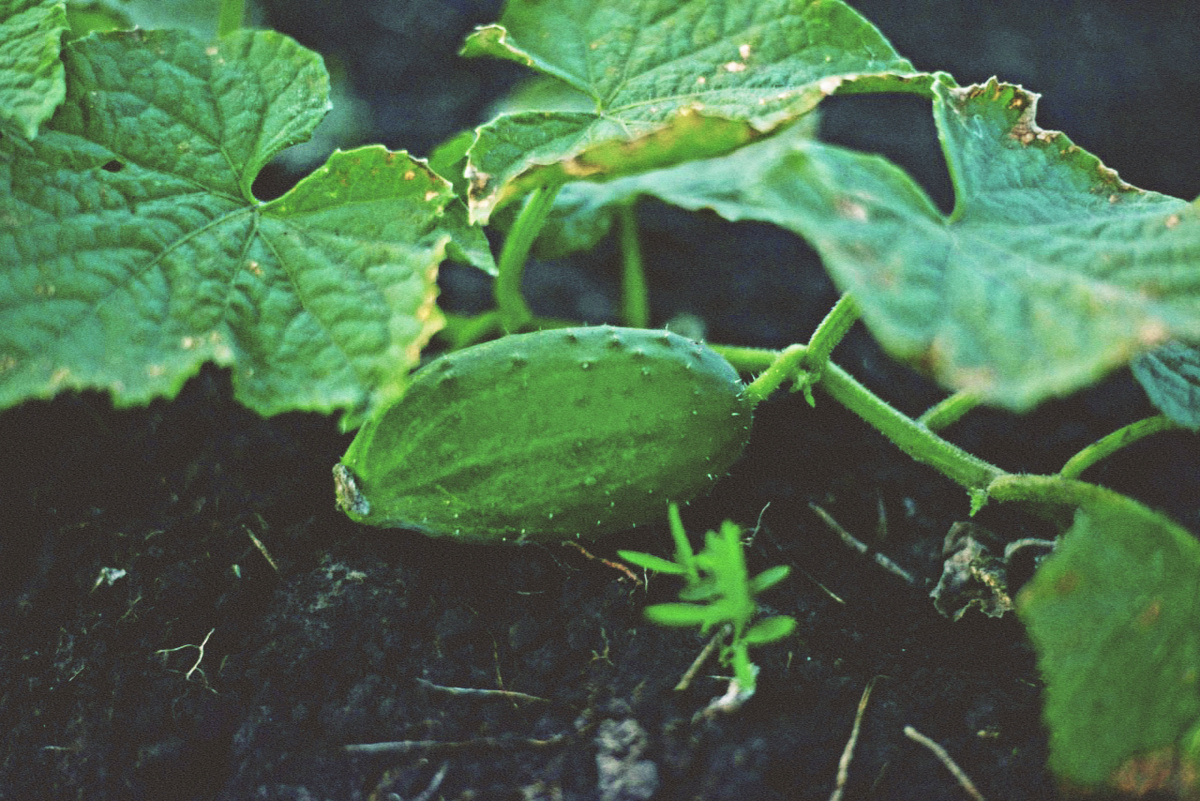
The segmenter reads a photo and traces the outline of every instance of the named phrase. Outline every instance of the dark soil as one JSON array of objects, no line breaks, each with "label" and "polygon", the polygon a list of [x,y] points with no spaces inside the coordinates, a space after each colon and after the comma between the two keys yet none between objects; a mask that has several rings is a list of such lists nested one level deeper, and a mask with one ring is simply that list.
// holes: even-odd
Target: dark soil
[{"label": "dark soil", "polygon": [[[932,752],[903,735],[909,725],[941,744],[988,799],[1052,799],[1035,660],[1018,620],[969,614],[956,624],[936,613],[927,592],[940,573],[942,536],[968,513],[963,491],[908,459],[854,417],[819,395],[816,409],[785,393],[759,407],[748,453],[711,495],[683,509],[692,538],[730,518],[757,532],[748,553],[752,571],[790,564],[792,577],[764,597],[768,612],[793,615],[800,624],[790,639],[752,653],[761,668],[758,694],[735,714],[702,714],[726,686],[714,661],[682,692],[673,689],[707,641],[693,632],[657,628],[641,618],[645,604],[674,598],[677,584],[663,577],[642,587],[572,547],[472,547],[353,525],[334,508],[331,468],[349,442],[330,418],[295,413],[264,420],[234,403],[227,373],[205,368],[174,401],[115,411],[106,396],[87,394],[28,404],[0,415],[6,457],[0,482],[0,799],[497,799],[594,801],[827,799],[864,689],[874,681],[845,786],[846,798],[927,801],[968,797]],[[711,341],[776,347],[805,339],[837,296],[813,254],[797,239],[761,225],[734,225],[649,204],[641,210],[656,325],[684,312],[703,318]],[[921,67],[949,69],[965,81],[1009,68],[953,62],[960,50],[937,37],[993,42],[1023,31],[1042,64],[1034,76],[1004,75],[1050,93],[1047,76],[1080,68],[1062,45],[1049,65],[1042,48],[1080,36],[1080,63],[1092,64],[1096,38],[1131,36],[1132,70],[1187,71],[1154,60],[1156,50],[1137,36],[1159,30],[1168,45],[1194,15],[1129,24],[1121,3],[1089,3],[1093,27],[1065,28],[1069,13],[1014,28],[1011,16],[940,29],[915,15],[958,3],[858,3]],[[1050,471],[1094,438],[1149,412],[1137,385],[1123,372],[1100,387],[1021,418],[980,409],[947,432],[951,439],[1011,470]],[[1126,450],[1087,477],[1133,495],[1200,531],[1200,454],[1187,436],[1167,435]],[[616,254],[608,244],[585,259],[531,267],[528,292],[538,310],[601,323],[615,308]],[[859,327],[834,355],[840,363],[906,412],[917,413],[941,397],[937,389],[880,353]],[[318,32],[338,30],[354,74],[370,75],[368,55],[390,52],[378,25],[302,16],[326,4],[300,2],[275,21],[314,47],[334,46]],[[467,124],[512,75],[490,64],[427,120],[405,118],[431,142]],[[1059,126],[1112,161],[1088,136],[1121,152],[1118,133],[1135,123],[1107,113],[1111,138],[1065,91]],[[846,548],[808,506],[815,503],[919,578],[912,587]],[[492,4],[459,2],[426,39],[406,28],[401,38],[451,52],[463,28],[493,16]],[[940,193],[936,151],[915,121],[913,139],[882,144]],[[1198,186],[1142,154],[1122,175],[1150,188],[1194,197]],[[619,547],[669,553],[666,526],[652,526],[593,545],[592,554],[611,560]],[[446,308],[471,309],[489,286],[464,267],[442,273]],[[1005,538],[1054,533],[1010,509],[988,508],[978,520]],[[835,136],[873,140],[871,130],[851,123],[886,106],[832,106],[826,123]],[[417,85],[434,66],[404,49],[395,85]],[[378,9],[401,9],[418,26],[420,3],[354,3],[369,20]],[[1080,102],[1120,107],[1133,101],[1091,87]],[[455,694],[443,688],[507,689],[537,698]],[[384,106],[394,115],[405,108],[401,91]],[[1193,125],[1187,159],[1199,149]]]}]

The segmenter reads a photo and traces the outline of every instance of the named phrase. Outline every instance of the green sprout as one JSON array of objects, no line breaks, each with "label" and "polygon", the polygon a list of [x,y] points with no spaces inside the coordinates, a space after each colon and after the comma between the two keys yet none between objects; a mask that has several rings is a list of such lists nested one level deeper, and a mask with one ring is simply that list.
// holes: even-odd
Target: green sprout
[{"label": "green sprout", "polygon": [[746,567],[741,528],[731,521],[725,521],[718,532],[706,532],[704,549],[697,555],[688,542],[676,503],[670,503],[668,510],[670,529],[676,546],[675,561],[636,551],[618,550],[620,557],[644,569],[685,577],[685,586],[680,592],[681,602],[654,604],[645,609],[646,618],[660,625],[678,627],[698,627],[703,634],[716,627],[727,626],[730,634],[720,653],[720,662],[733,670],[730,688],[723,698],[714,703],[714,708],[734,709],[754,695],[759,668],[749,658],[749,648],[783,640],[795,630],[796,622],[791,616],[770,616],[752,623],[757,611],[756,596],[782,581],[791,571],[786,565],[772,567],[751,578]]}]

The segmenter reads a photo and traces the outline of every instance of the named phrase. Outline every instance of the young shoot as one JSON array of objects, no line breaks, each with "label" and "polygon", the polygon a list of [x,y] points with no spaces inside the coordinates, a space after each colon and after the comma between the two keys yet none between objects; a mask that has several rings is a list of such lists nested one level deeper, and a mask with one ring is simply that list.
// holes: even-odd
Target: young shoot
[{"label": "young shoot", "polygon": [[654,604],[645,609],[646,618],[660,625],[678,627],[699,627],[702,634],[727,625],[730,635],[720,652],[720,662],[733,671],[729,692],[714,701],[711,710],[734,711],[755,693],[758,668],[749,658],[749,648],[783,640],[795,629],[796,621],[788,616],[773,616],[754,621],[757,611],[756,596],[785,579],[791,570],[785,565],[772,567],[751,578],[747,570],[740,527],[731,521],[725,521],[718,532],[706,532],[704,549],[696,554],[689,544],[675,502],[668,509],[671,533],[676,545],[675,561],[671,561],[642,552],[622,550],[617,553],[624,559],[644,569],[685,577],[685,586],[680,590],[680,602]]}]

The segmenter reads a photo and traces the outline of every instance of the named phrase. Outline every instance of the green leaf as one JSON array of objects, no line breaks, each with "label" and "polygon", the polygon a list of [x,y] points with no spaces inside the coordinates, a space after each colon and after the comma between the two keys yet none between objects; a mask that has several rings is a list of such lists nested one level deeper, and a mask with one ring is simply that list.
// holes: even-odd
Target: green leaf
[{"label": "green leaf", "polygon": [[618,550],[618,557],[638,567],[666,574],[677,575],[685,575],[687,571],[684,567],[663,558],[647,553],[625,550]]},{"label": "green leaf", "polygon": [[1143,387],[1152,403],[1173,422],[1194,431],[1200,431],[1200,348],[1177,341],[1171,341],[1135,359],[1132,364],[1133,374]]},{"label": "green leaf", "polygon": [[721,620],[713,615],[716,610],[714,606],[683,603],[663,603],[649,606],[645,608],[645,616],[655,624],[678,627],[702,627],[707,628]]},{"label": "green leaf", "polygon": [[752,596],[756,595],[774,586],[785,579],[790,573],[790,567],[786,565],[779,565],[767,569],[760,573],[750,580],[749,585],[749,591]]},{"label": "green leaf", "polygon": [[102,32],[131,29],[135,26],[128,14],[116,6],[97,0],[68,0],[66,8],[67,17],[70,28],[70,38],[80,38],[94,32]]},{"label": "green leaf", "polygon": [[511,0],[499,24],[481,27],[467,40],[462,54],[510,59],[562,81],[592,101],[593,108],[580,111],[556,108],[507,114],[480,128],[467,165],[472,219],[486,220],[494,208],[540,184],[613,177],[726,153],[799,118],[833,92],[876,91],[928,92],[930,76],[916,71],[867,20],[838,0]]},{"label": "green leaf", "polygon": [[1069,784],[1131,791],[1131,783],[1154,763],[1164,769],[1155,780],[1164,783],[1143,790],[1175,788],[1189,798],[1199,789],[1200,756],[1193,742],[1200,715],[1200,545],[1190,533],[1158,514],[1122,498],[1111,503],[1092,503],[1077,512],[1075,522],[1018,597],[1018,610],[1039,653],[1039,666],[1046,683],[1044,716],[1050,732],[1050,768]]},{"label": "green leaf", "polygon": [[60,57],[61,44],[68,27],[64,3],[53,0],[0,0],[0,128],[14,131],[27,139],[36,138],[40,126],[51,117],[65,95],[64,69]]},{"label": "green leaf", "polygon": [[[162,29],[185,30],[200,38],[207,40],[216,38],[221,0],[68,0],[68,12],[73,18],[85,14],[92,15],[96,22],[108,21],[109,25],[98,30],[124,29],[135,26],[149,30]],[[251,22],[261,20],[263,14],[258,10],[259,3],[248,3],[247,15]]]},{"label": "green leaf", "polygon": [[795,629],[797,624],[794,618],[787,616],[774,616],[759,621],[749,628],[743,636],[743,640],[747,646],[753,646],[767,644],[781,640],[790,635]]},{"label": "green leaf", "polygon": [[581,244],[603,228],[608,206],[647,193],[688,209],[712,208],[728,219],[769,221],[802,234],[815,246],[841,290],[852,292],[868,327],[889,353],[923,367],[952,389],[968,391],[994,404],[1024,411],[1048,396],[1069,394],[1171,337],[1200,341],[1200,275],[1192,255],[1200,248],[1200,206],[1132,187],[1061,133],[1040,130],[1034,122],[1037,95],[994,80],[985,85],[959,88],[939,82],[934,85],[934,115],[957,194],[955,211],[947,218],[908,175],[886,159],[784,134],[719,159],[626,178],[602,186],[574,185],[561,192],[570,216],[551,217],[550,226],[558,225],[559,247]]},{"label": "green leaf", "polygon": [[69,97],[31,148],[6,137],[0,147],[0,408],[72,388],[107,388],[118,406],[171,395],[207,360],[232,367],[237,398],[263,415],[294,409],[363,411],[373,401],[396,393],[441,317],[433,303],[435,270],[452,236],[464,236],[462,225],[441,215],[453,197],[449,184],[406,155],[372,147],[333,155],[328,163],[273,203],[261,204],[249,192],[255,176],[277,151],[306,137],[327,109],[327,79],[319,57],[276,32],[235,34],[210,47],[181,33],[138,31],[93,35],[64,49]]}]

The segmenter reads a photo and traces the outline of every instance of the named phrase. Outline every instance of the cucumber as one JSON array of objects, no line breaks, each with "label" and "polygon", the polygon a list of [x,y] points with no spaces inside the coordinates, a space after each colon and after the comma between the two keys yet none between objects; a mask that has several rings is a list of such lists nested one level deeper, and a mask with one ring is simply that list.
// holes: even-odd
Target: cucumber
[{"label": "cucumber", "polygon": [[589,539],[663,518],[669,501],[684,502],[709,489],[740,456],[748,440],[752,413],[735,369],[707,346],[665,331],[600,326],[551,330],[506,337],[441,357],[414,373],[404,395],[364,424],[334,471],[339,506],[353,520],[375,526],[404,528],[473,542],[554,541],[575,537]]}]

